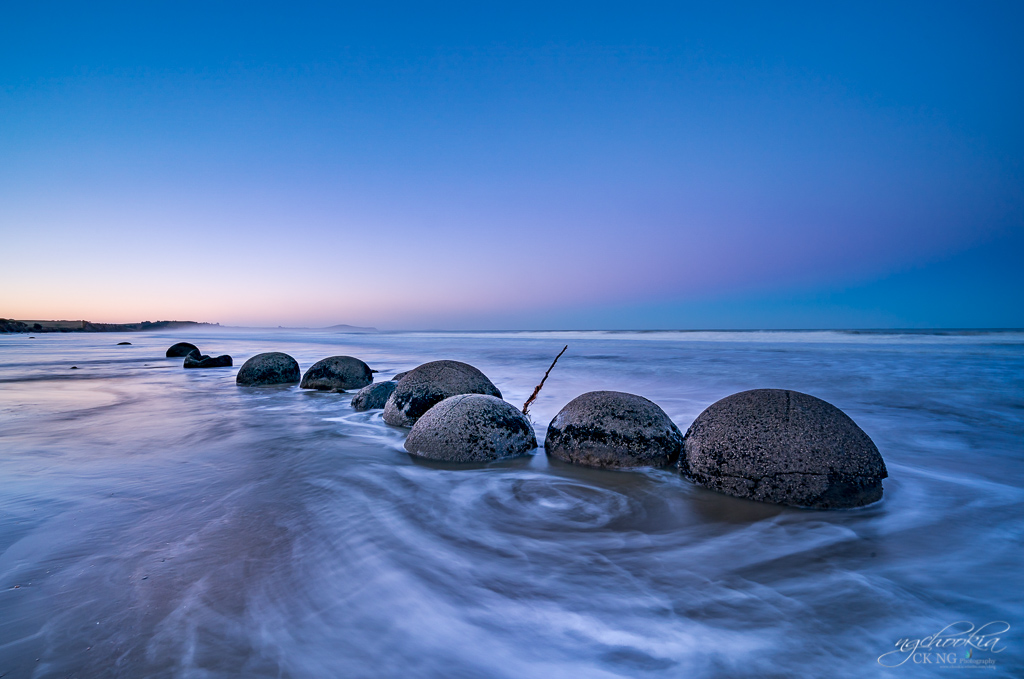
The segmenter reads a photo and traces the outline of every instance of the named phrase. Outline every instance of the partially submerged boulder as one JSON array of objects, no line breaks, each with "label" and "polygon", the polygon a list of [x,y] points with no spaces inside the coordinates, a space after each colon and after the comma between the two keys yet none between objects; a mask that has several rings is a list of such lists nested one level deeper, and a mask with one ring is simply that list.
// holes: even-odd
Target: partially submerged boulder
[{"label": "partially submerged boulder", "polygon": [[586,393],[570,401],[549,424],[545,441],[545,450],[549,456],[577,465],[604,468],[659,467],[675,463],[681,451],[683,435],[663,410],[650,400],[633,394],[611,391],[597,391]]},{"label": "partially submerged boulder", "polygon": [[293,357],[281,352],[268,352],[253,356],[244,363],[238,372],[236,378],[236,384],[244,386],[265,386],[298,382],[300,375],[298,363]]},{"label": "partially submerged boulder", "polygon": [[127,341],[117,342],[118,347],[119,346],[128,345],[132,345],[132,343]]},{"label": "partially submerged boulder", "polygon": [[311,366],[302,377],[300,388],[309,389],[343,391],[347,389],[359,389],[372,383],[373,379],[372,371],[367,364],[356,358],[348,356],[334,356],[320,360]]},{"label": "partially submerged boulder", "polygon": [[698,416],[687,432],[679,465],[681,472],[696,483],[728,495],[777,504],[824,509],[858,507],[882,498],[882,481],[887,475],[885,464],[875,444],[844,412],[823,400],[800,392],[778,389],[757,389],[734,394],[713,404]]},{"label": "partially submerged boulder", "polygon": [[514,406],[495,396],[476,394],[461,394],[444,399],[425,412],[413,426],[405,443],[406,450],[412,454],[435,460],[454,462],[485,462],[524,454],[537,447],[535,433],[528,419]]},{"label": "partially submerged boulder", "polygon": [[395,381],[385,381],[363,387],[353,398],[351,402],[352,407],[357,411],[362,411],[374,409],[383,409],[397,385]]},{"label": "partially submerged boulder", "polygon": [[501,393],[483,373],[474,367],[465,363],[449,360],[442,360],[426,363],[410,371],[398,382],[395,390],[387,402],[383,416],[385,422],[391,425],[411,427],[428,409],[448,397],[460,394],[476,393],[490,395],[501,399]]},{"label": "partially submerged boulder", "polygon": [[224,355],[213,357],[205,355],[190,354],[184,358],[183,368],[189,369],[194,368],[204,368],[231,367],[233,363],[230,355]]},{"label": "partially submerged boulder", "polygon": [[181,342],[173,345],[166,350],[166,357],[183,357],[193,353],[200,355],[199,348],[190,343],[185,342]]}]

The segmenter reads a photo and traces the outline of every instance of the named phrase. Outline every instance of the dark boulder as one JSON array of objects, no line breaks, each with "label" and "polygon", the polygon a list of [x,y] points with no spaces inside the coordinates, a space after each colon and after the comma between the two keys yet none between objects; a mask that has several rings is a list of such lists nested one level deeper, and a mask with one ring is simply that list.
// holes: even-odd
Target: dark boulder
[{"label": "dark boulder", "polygon": [[882,479],[888,475],[883,460],[872,440],[842,411],[823,400],[799,392],[777,389],[758,389],[738,393],[716,402],[699,415],[687,432],[679,465],[681,472],[696,483],[728,495],[777,504],[824,509],[858,507],[882,498]]},{"label": "dark boulder", "polygon": [[352,407],[358,411],[362,411],[374,409],[383,409],[397,385],[395,381],[384,381],[364,387],[354,396],[351,402]]},{"label": "dark boulder", "polygon": [[395,390],[387,402],[383,416],[386,423],[395,426],[412,426],[420,416],[437,403],[448,397],[460,394],[476,393],[489,395],[501,398],[501,393],[483,373],[471,365],[456,361],[442,360],[426,363],[410,371],[398,382]]},{"label": "dark boulder", "polygon": [[524,454],[537,447],[535,433],[528,419],[516,408],[502,399],[489,395],[463,394],[446,398],[426,411],[413,426],[405,442],[406,451],[429,459],[453,462],[485,462]]},{"label": "dark boulder", "polygon": [[653,402],[637,395],[612,391],[597,391],[586,393],[570,401],[549,424],[545,441],[545,450],[549,456],[577,465],[604,468],[660,467],[675,463],[681,451],[683,435],[663,410]]},{"label": "dark boulder", "polygon": [[407,375],[410,371],[405,371],[396,374],[390,379],[395,382],[399,381]]},{"label": "dark boulder", "polygon": [[300,377],[299,366],[295,359],[285,353],[277,352],[269,352],[256,355],[245,361],[236,376],[236,384],[244,386],[265,386],[298,382]]},{"label": "dark boulder", "polygon": [[195,354],[190,354],[184,358],[183,368],[205,368],[230,367],[233,365],[231,356],[227,355],[212,357],[205,355],[198,356]]},{"label": "dark boulder", "polygon": [[118,346],[127,345],[131,345],[132,343],[130,342],[125,341],[117,343]]},{"label": "dark boulder", "polygon": [[359,389],[373,382],[372,372],[367,364],[356,358],[348,356],[333,356],[319,361],[309,368],[303,376],[299,387],[306,389],[329,390],[342,391],[349,389]]},{"label": "dark boulder", "polygon": [[177,343],[168,348],[166,352],[166,357],[183,357],[193,353],[200,355],[199,349],[194,344],[182,342],[183,343]]}]

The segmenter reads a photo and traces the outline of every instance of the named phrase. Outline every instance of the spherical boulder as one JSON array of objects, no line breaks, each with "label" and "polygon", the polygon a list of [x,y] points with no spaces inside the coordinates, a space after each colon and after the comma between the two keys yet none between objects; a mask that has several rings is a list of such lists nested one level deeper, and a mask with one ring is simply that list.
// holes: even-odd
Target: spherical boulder
[{"label": "spherical boulder", "polygon": [[359,390],[350,403],[356,411],[362,411],[374,409],[383,409],[396,386],[396,382],[392,381],[385,381],[366,386]]},{"label": "spherical boulder", "polygon": [[501,393],[483,373],[471,365],[451,360],[441,360],[426,363],[408,372],[396,385],[396,389],[389,398],[382,417],[389,425],[411,427],[419,417],[435,404],[450,396],[472,393],[491,395],[501,399]]},{"label": "spherical boulder", "polygon": [[242,366],[236,376],[236,384],[244,386],[265,386],[298,382],[300,377],[298,362],[292,357],[282,352],[269,352],[256,355],[248,359]]},{"label": "spherical boulder", "polygon": [[663,410],[650,400],[633,394],[611,391],[597,391],[586,393],[570,401],[549,424],[545,441],[545,450],[549,456],[577,465],[602,468],[660,467],[675,463],[681,451],[683,435]]},{"label": "spherical boulder", "polygon": [[406,450],[412,454],[435,460],[454,462],[485,462],[524,454],[537,447],[536,435],[528,419],[512,405],[495,396],[476,394],[461,394],[444,399],[425,412],[413,426],[405,443]]},{"label": "spherical boulder", "polygon": [[700,485],[733,496],[784,505],[825,509],[858,507],[882,498],[882,480],[888,473],[875,443],[844,412],[823,400],[800,392],[778,389],[757,389],[734,394],[713,404],[700,414],[686,433],[683,456],[679,460],[680,472]]},{"label": "spherical boulder", "polygon": [[347,389],[359,389],[373,382],[372,372],[367,364],[356,358],[348,356],[333,356],[321,360],[312,365],[304,374],[299,388],[308,389],[343,391]]},{"label": "spherical boulder", "polygon": [[212,357],[205,355],[190,354],[184,358],[183,368],[187,369],[198,368],[230,367],[233,365],[231,356],[227,355]]},{"label": "spherical boulder", "polygon": [[193,353],[198,355],[202,352],[195,345],[185,342],[181,342],[173,345],[166,350],[166,357],[183,357]]}]

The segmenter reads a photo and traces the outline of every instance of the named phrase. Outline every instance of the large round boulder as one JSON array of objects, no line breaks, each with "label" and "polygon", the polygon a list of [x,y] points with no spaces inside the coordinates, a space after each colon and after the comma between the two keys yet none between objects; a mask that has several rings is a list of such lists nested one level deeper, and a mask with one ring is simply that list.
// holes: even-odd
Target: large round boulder
[{"label": "large round boulder", "polygon": [[450,396],[472,393],[490,395],[501,399],[501,393],[483,373],[471,365],[451,360],[440,360],[424,364],[408,372],[396,385],[396,389],[389,398],[382,417],[389,425],[411,427],[421,415],[437,403]]},{"label": "large round boulder", "polygon": [[200,355],[200,350],[193,344],[185,342],[181,342],[173,345],[166,350],[166,357],[182,357],[187,356],[193,353]]},{"label": "large round boulder", "polygon": [[300,373],[298,363],[293,357],[281,352],[269,352],[256,355],[248,359],[239,370],[236,377],[236,384],[244,386],[263,386],[299,382]]},{"label": "large round boulder", "polygon": [[343,391],[347,389],[359,389],[373,382],[373,373],[367,364],[356,358],[348,356],[333,356],[321,360],[312,365],[303,376],[299,388],[308,389]]},{"label": "large round boulder", "polygon": [[658,405],[647,399],[633,394],[611,391],[597,391],[586,393],[570,401],[549,424],[545,441],[545,451],[550,456],[569,463],[592,467],[611,468],[660,467],[674,463],[680,454],[683,436],[678,428]]},{"label": "large round boulder", "polygon": [[858,507],[882,498],[882,479],[888,475],[883,460],[874,442],[844,412],[823,400],[800,392],[778,389],[757,389],[734,394],[713,404],[698,416],[687,432],[679,465],[681,472],[699,485],[733,496],[777,504],[824,509]]},{"label": "large round boulder", "polygon": [[476,394],[461,394],[444,399],[425,412],[413,426],[405,442],[405,449],[412,454],[435,460],[454,462],[485,462],[524,454],[537,447],[536,436],[530,423],[522,413],[509,403],[495,396]]},{"label": "large round boulder", "polygon": [[383,409],[396,386],[396,382],[390,380],[369,385],[360,389],[358,393],[354,396],[351,402],[352,407],[357,411],[362,411],[374,409]]},{"label": "large round boulder", "polygon": [[232,367],[233,363],[230,355],[223,355],[215,357],[211,357],[207,355],[190,354],[184,358],[183,368],[189,369],[198,368]]}]

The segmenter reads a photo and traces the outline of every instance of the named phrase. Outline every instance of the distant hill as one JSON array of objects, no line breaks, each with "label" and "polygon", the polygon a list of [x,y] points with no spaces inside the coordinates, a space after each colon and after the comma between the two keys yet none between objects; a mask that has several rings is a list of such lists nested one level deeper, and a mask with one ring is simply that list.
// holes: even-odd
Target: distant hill
[{"label": "distant hill", "polygon": [[127,332],[198,327],[196,326],[219,327],[217,323],[204,323],[192,321],[144,321],[137,323],[120,324],[96,323],[84,320],[71,321],[37,320],[17,320],[0,318],[0,333],[25,333],[78,332]]}]

